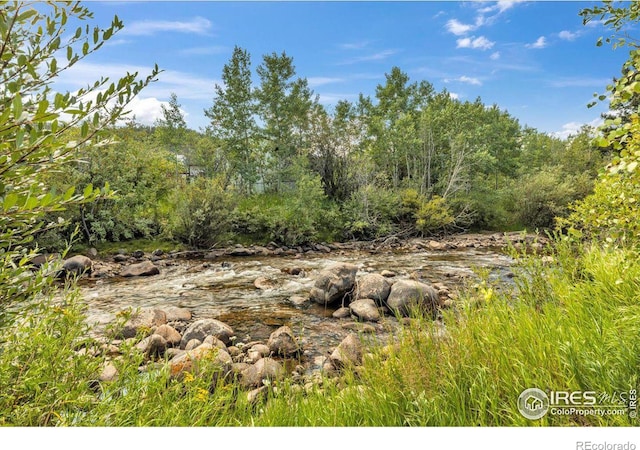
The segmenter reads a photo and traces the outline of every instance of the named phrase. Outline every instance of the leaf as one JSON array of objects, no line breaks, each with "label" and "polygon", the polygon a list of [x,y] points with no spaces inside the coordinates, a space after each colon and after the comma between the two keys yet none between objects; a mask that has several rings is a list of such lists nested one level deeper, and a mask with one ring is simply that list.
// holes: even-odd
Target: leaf
[{"label": "leaf", "polygon": [[5,212],[12,208],[17,203],[18,199],[19,198],[17,194],[12,192],[7,195],[4,200],[3,204],[3,208]]},{"label": "leaf", "polygon": [[18,94],[17,93],[13,99],[12,104],[12,105],[14,112],[14,117],[17,118],[21,116],[23,108],[22,99],[19,93]]},{"label": "leaf", "polygon": [[90,197],[93,191],[93,187],[91,183],[85,187],[85,188],[83,192],[83,196],[85,199]]}]

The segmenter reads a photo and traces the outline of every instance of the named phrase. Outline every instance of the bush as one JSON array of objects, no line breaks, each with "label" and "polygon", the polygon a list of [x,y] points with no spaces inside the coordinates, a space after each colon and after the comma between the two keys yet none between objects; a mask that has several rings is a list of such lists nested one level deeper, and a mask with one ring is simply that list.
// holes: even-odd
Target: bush
[{"label": "bush", "polygon": [[545,228],[553,226],[556,217],[563,216],[568,213],[568,206],[571,201],[575,200],[577,195],[572,178],[564,175],[559,167],[541,169],[538,173],[524,175],[517,185],[513,188],[512,206],[516,220],[523,225],[535,228]]},{"label": "bush", "polygon": [[390,189],[372,184],[367,184],[355,191],[344,205],[343,210],[345,225],[345,233],[349,238],[362,239],[376,238],[390,234],[397,229],[397,220],[401,213],[401,201],[399,193]]},{"label": "bush", "polygon": [[174,239],[194,248],[209,248],[227,238],[231,228],[232,213],[235,206],[235,196],[224,188],[222,181],[218,179],[212,179],[198,178],[192,183],[184,185],[176,190],[171,201],[174,206],[174,210],[169,222],[167,232]]},{"label": "bush", "polygon": [[443,198],[435,195],[431,200],[422,203],[416,214],[416,226],[417,230],[424,234],[428,234],[440,231],[453,224],[455,220],[450,209]]}]

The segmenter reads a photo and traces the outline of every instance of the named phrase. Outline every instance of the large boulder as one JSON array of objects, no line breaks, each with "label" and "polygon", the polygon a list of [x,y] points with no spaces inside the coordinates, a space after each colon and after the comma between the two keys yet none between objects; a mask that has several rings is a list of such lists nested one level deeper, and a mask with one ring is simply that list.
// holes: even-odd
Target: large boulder
[{"label": "large boulder", "polygon": [[184,331],[181,342],[181,348],[184,348],[190,340],[195,339],[202,341],[208,336],[213,336],[222,341],[225,345],[229,345],[230,339],[234,334],[233,329],[228,325],[215,319],[201,319],[194,322]]},{"label": "large boulder", "polygon": [[275,354],[283,356],[289,356],[294,355],[300,352],[300,347],[291,330],[288,326],[282,326],[271,334],[267,343],[269,350]]},{"label": "large boulder", "polygon": [[431,315],[435,317],[438,309],[441,305],[438,293],[432,286],[413,280],[400,280],[393,284],[387,302],[388,307],[395,313],[402,316],[409,316],[414,308]]},{"label": "large boulder", "polygon": [[353,302],[349,305],[350,313],[362,320],[374,322],[378,322],[380,319],[380,313],[378,309],[374,300],[369,298],[360,299]]},{"label": "large boulder", "polygon": [[150,261],[145,261],[140,263],[130,265],[126,267],[121,271],[120,275],[123,277],[148,276],[156,275],[160,273],[159,268]]},{"label": "large boulder", "polygon": [[358,279],[357,282],[356,299],[365,299],[367,298],[375,300],[377,304],[382,305],[385,303],[389,295],[391,289],[391,285],[387,279],[381,274],[366,274]]},{"label": "large boulder", "polygon": [[181,336],[179,332],[169,325],[165,324],[160,326],[155,330],[154,334],[158,335],[162,337],[166,340],[167,345],[172,347],[180,345],[181,340]]},{"label": "large boulder", "polygon": [[357,270],[356,265],[345,263],[339,263],[326,270],[321,271],[312,288],[310,294],[310,298],[315,302],[322,305],[329,305],[337,303],[349,303],[354,289]]},{"label": "large boulder", "polygon": [[73,276],[80,276],[84,274],[91,274],[93,266],[92,260],[86,256],[82,255],[77,255],[70,258],[66,259],[63,263],[61,271],[58,273],[58,277]]}]

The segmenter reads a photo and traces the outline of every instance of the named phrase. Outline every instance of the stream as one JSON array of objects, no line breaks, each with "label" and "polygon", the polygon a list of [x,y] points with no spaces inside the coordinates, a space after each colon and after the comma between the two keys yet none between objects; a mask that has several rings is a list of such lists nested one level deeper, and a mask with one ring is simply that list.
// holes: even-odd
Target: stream
[{"label": "stream", "polygon": [[[386,270],[396,273],[392,280],[413,277],[429,283],[443,283],[453,291],[474,275],[473,268],[489,268],[492,277],[508,279],[512,260],[497,250],[467,248],[458,250],[438,251],[342,251],[329,254],[305,254],[300,257],[272,256],[229,257],[216,260],[180,259],[168,258],[160,262],[160,274],[150,277],[90,279],[81,282],[81,291],[88,306],[87,317],[95,332],[99,334],[106,324],[114,320],[119,311],[130,308],[177,306],[190,309],[194,319],[214,318],[229,324],[234,330],[238,340],[244,342],[267,339],[274,330],[283,325],[288,325],[299,338],[308,357],[312,358],[330,352],[350,331],[344,324],[350,320],[339,320],[331,317],[336,308],[329,308],[305,301],[319,271],[339,262],[349,262],[359,267],[358,275]],[[389,317],[376,325],[376,335],[385,336],[396,318]],[[268,288],[259,289],[253,284],[259,276],[269,280]],[[302,270],[298,275],[290,275],[291,269]]]}]

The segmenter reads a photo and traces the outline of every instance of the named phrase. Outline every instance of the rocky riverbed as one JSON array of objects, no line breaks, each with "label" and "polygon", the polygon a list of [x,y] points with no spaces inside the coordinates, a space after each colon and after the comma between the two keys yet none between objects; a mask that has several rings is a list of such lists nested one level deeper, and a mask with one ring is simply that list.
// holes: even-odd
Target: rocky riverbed
[{"label": "rocky riverbed", "polygon": [[[513,233],[460,235],[440,240],[423,239],[321,244],[292,248],[269,246],[236,247],[204,252],[165,253],[158,251],[148,254],[141,251],[111,255],[79,255],[66,261],[65,270],[76,273],[85,270],[80,283],[82,294],[88,306],[88,320],[110,358],[118,358],[120,345],[127,343],[144,353],[149,364],[168,364],[174,377],[180,377],[202,358],[214,354],[223,372],[232,374],[247,388],[261,389],[264,380],[287,374],[299,377],[336,372],[346,364],[359,364],[363,351],[356,336],[364,335],[383,343],[391,343],[409,310],[417,305],[437,320],[441,308],[455,307],[458,289],[474,279],[474,268],[488,269],[493,277],[509,280],[511,259],[502,252],[507,245],[541,247],[546,242],[534,237]],[[105,329],[124,313],[132,314],[129,320],[106,336]],[[115,367],[107,362],[101,380],[109,380],[116,376]]]}]

